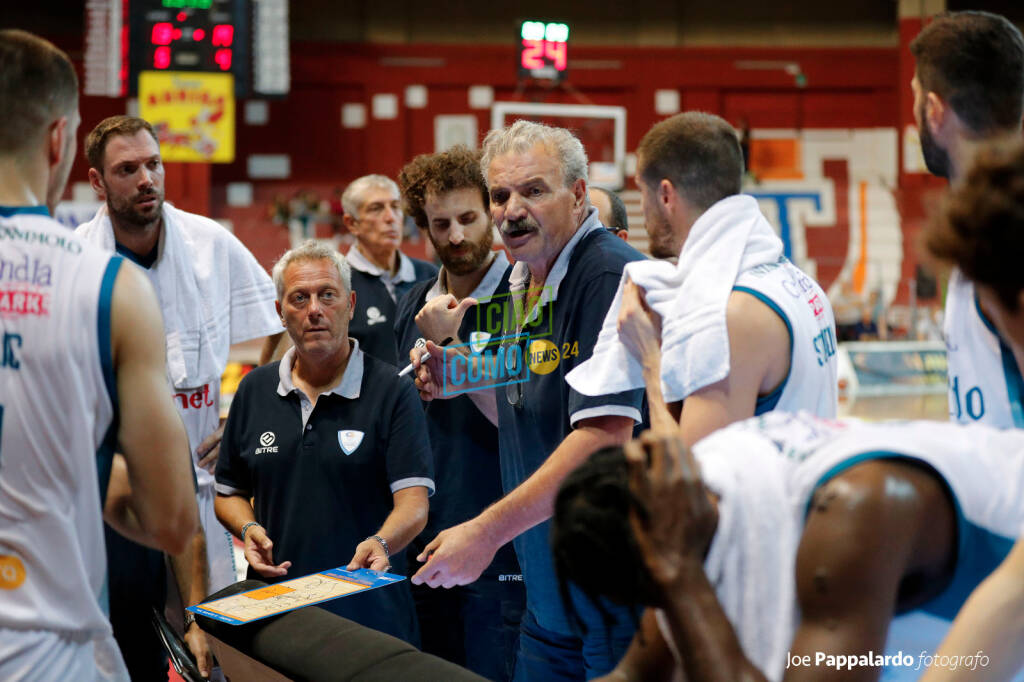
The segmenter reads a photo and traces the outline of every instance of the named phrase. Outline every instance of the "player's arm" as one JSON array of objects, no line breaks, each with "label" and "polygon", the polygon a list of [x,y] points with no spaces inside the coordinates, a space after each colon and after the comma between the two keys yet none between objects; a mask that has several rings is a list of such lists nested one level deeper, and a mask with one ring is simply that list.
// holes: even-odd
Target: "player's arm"
[{"label": "player's arm", "polygon": [[183,550],[198,528],[198,514],[187,434],[172,402],[166,381],[164,329],[155,293],[145,275],[134,266],[122,265],[115,280],[112,295],[112,346],[120,412],[119,451],[124,455],[131,492],[131,507],[141,529],[152,538],[151,544],[173,554]]},{"label": "player's arm", "polygon": [[[957,616],[935,657],[976,656],[982,652],[988,657],[988,666],[971,669],[970,679],[982,682],[1011,679],[1024,665],[1024,649],[1019,645],[1024,639],[1024,542],[1017,542],[1011,552],[1003,562],[972,594]],[[966,674],[963,669],[944,668],[934,665],[921,678],[921,682],[950,682],[963,679]]]},{"label": "player's arm", "polygon": [[499,548],[530,528],[550,518],[557,489],[564,478],[592,453],[605,446],[622,443],[629,439],[634,423],[633,418],[620,416],[601,416],[579,421],[576,427],[533,474],[515,489],[475,518],[441,532],[424,550],[417,560],[427,562],[413,577],[413,583],[447,587],[473,582],[490,563]]},{"label": "player's arm", "polygon": [[[703,562],[716,528],[717,516],[693,455],[678,438],[648,431],[624,447],[629,469],[630,489],[647,514],[639,514],[633,509],[630,519],[638,549],[655,587],[687,680],[696,681],[738,681],[767,679],[747,658],[704,570]],[[650,644],[635,640],[616,670],[627,679],[665,679],[672,669],[657,627],[649,608],[644,617],[643,637],[652,639]]]},{"label": "player's arm", "polygon": [[814,659],[817,653],[859,655],[884,650],[888,626],[894,614],[900,583],[911,564],[944,543],[928,542],[926,547],[915,546],[924,526],[941,527],[952,522],[951,509],[924,508],[909,477],[901,481],[884,471],[859,468],[825,484],[815,493],[798,550],[796,565],[796,587],[801,619],[790,650],[791,660],[808,655],[810,665],[790,665],[785,674],[786,681],[877,680],[880,669],[873,667],[855,667],[851,670],[838,670]]},{"label": "player's arm", "polygon": [[[420,486],[413,486],[393,492],[394,508],[375,535],[384,539],[391,554],[397,553],[406,547],[426,526],[428,511],[428,497],[427,488]],[[359,568],[369,568],[375,570],[385,570],[390,568],[390,562],[382,544],[373,538],[368,538],[358,545],[348,567],[349,571]]]},{"label": "player's arm", "polygon": [[732,292],[727,305],[726,318],[729,340],[730,374],[723,380],[694,392],[684,400],[679,420],[679,433],[685,443],[692,444],[720,428],[754,415],[758,396],[774,390],[785,378],[790,370],[791,352],[790,333],[782,319],[766,305],[752,295],[742,292]]}]

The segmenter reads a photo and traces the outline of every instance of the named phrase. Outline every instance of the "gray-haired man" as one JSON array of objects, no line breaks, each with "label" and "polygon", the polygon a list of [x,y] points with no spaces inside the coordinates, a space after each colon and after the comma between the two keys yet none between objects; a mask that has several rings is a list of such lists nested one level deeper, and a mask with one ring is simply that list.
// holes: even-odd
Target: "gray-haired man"
[{"label": "gray-haired man", "polygon": [[[489,191],[491,215],[516,263],[506,281],[511,302],[481,316],[481,324],[492,322],[497,309],[531,314],[504,315],[500,329],[478,329],[504,338],[507,353],[521,353],[529,370],[518,375],[521,380],[473,396],[485,414],[496,414],[505,497],[469,521],[441,532],[417,559],[427,561],[412,581],[436,587],[462,585],[476,580],[501,546],[513,539],[527,589],[527,613],[523,619],[515,676],[517,680],[579,680],[609,671],[627,646],[634,628],[626,617],[609,630],[596,610],[580,604],[589,631],[581,637],[574,633],[563,609],[548,543],[549,519],[556,490],[563,478],[590,454],[604,445],[626,442],[645,415],[642,391],[585,397],[565,384],[564,374],[589,357],[626,263],[643,256],[605,229],[587,199],[587,160],[581,142],[566,130],[522,121],[487,135],[481,163]],[[419,367],[417,383],[426,399],[445,395],[443,373],[453,353],[428,344],[432,360]],[[428,304],[420,314],[442,316],[454,314],[445,306]]]}]

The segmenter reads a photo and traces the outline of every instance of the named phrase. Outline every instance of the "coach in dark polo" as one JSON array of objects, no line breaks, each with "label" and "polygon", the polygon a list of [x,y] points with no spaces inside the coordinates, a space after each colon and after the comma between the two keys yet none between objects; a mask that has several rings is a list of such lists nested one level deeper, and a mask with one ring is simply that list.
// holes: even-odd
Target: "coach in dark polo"
[{"label": "coach in dark polo", "polygon": [[[256,368],[240,383],[227,420],[216,472],[216,513],[221,522],[244,542],[250,576],[274,582],[340,566],[406,573],[404,548],[425,526],[433,484],[430,447],[422,408],[411,382],[400,380],[391,366],[364,353],[347,332],[356,300],[346,260],[329,246],[308,242],[286,253],[273,269],[278,311],[294,345],[279,362]],[[407,581],[323,604],[324,608],[362,624],[418,644],[418,627]]]}]

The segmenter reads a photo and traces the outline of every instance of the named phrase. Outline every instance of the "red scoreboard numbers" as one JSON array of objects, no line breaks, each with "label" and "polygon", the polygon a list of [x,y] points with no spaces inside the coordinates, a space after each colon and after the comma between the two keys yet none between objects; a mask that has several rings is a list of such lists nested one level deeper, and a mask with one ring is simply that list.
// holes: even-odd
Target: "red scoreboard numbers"
[{"label": "red scoreboard numbers", "polygon": [[568,53],[567,49],[569,29],[566,23],[526,21],[521,24],[519,47],[519,76],[562,81],[566,77],[568,64]]}]

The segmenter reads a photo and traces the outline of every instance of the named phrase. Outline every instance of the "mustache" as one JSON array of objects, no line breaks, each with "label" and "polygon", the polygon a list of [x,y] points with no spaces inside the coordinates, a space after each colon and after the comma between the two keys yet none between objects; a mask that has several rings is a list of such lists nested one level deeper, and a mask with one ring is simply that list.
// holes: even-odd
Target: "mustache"
[{"label": "mustache", "polygon": [[506,220],[502,226],[501,231],[504,234],[508,234],[533,230],[534,231],[539,230],[539,224],[530,217],[524,217],[516,220]]}]

